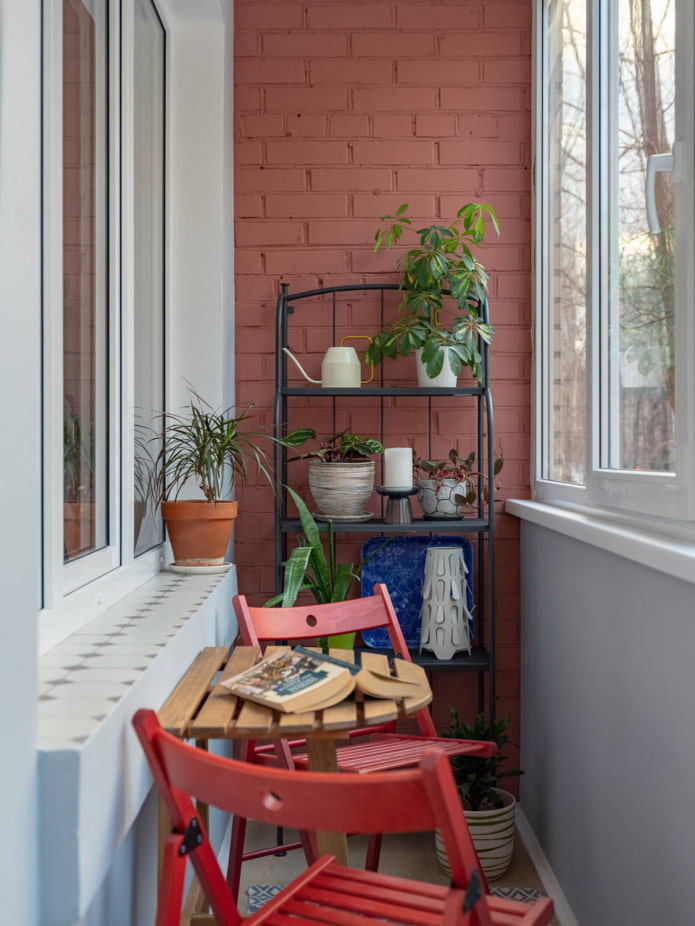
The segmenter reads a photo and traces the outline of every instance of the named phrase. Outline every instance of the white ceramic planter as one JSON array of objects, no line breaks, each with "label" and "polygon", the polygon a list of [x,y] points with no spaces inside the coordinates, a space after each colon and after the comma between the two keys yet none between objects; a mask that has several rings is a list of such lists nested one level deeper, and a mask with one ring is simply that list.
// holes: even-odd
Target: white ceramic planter
[{"label": "white ceramic planter", "polygon": [[457,384],[457,375],[453,373],[447,361],[445,361],[442,370],[438,376],[433,378],[428,376],[425,365],[421,362],[421,350],[416,350],[416,360],[418,379],[418,385],[422,387],[455,388]]},{"label": "white ceramic planter", "polygon": [[312,459],[309,465],[308,475],[309,487],[319,513],[326,518],[365,520],[369,515],[363,509],[373,492],[375,469],[374,461],[338,463],[328,463]]},{"label": "white ceramic planter", "polygon": [[[498,789],[494,789],[506,802],[503,807],[489,810],[475,811],[465,811],[465,817],[484,873],[489,882],[503,876],[510,864],[514,847],[516,800],[511,793]],[[451,871],[440,833],[435,831],[435,844],[438,860],[444,871],[450,876]]]}]

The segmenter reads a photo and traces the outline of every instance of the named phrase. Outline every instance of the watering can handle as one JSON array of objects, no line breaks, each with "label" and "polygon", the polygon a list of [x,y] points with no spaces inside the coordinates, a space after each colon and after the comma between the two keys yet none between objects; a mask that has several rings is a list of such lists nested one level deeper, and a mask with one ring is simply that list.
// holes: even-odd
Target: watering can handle
[{"label": "watering can handle", "polygon": [[[343,341],[350,339],[365,339],[372,343],[372,338],[368,336],[358,335],[349,335],[343,337],[340,342],[340,346],[343,346]],[[366,380],[362,380],[360,384],[367,384],[373,380],[374,374],[374,365],[373,361],[369,363],[370,369],[370,377]]]}]

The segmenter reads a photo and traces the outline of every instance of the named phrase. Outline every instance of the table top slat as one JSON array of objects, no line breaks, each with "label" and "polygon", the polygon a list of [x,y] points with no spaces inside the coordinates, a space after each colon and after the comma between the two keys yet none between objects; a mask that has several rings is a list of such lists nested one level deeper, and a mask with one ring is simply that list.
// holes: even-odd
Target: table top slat
[{"label": "table top slat", "polygon": [[355,655],[354,650],[349,650],[338,648],[334,648],[330,647],[328,653],[328,655],[336,659],[353,664],[355,663]]},{"label": "table top slat", "polygon": [[358,706],[353,698],[341,702],[322,712],[321,726],[324,731],[339,730],[361,726],[359,719]]},{"label": "table top slat", "polygon": [[228,727],[228,736],[235,736],[264,739],[269,735],[275,724],[274,712],[266,707],[247,700],[240,699],[240,709],[235,721]]},{"label": "table top slat", "polygon": [[411,697],[403,699],[403,715],[409,715],[431,703],[432,695],[425,670],[417,664],[404,660],[395,660],[395,672],[396,676],[405,680],[416,682],[419,687]]},{"label": "table top slat", "polygon": [[159,721],[168,732],[181,737],[188,737],[187,726],[205,697],[215,676],[224,664],[228,651],[228,647],[205,647],[196,657],[193,662],[158,713]]},{"label": "table top slat", "polygon": [[310,734],[319,728],[314,711],[300,713],[282,713],[278,712],[277,719],[277,731],[279,735],[283,737],[296,734]]},{"label": "table top slat", "polygon": [[392,675],[387,655],[370,652],[363,652],[361,656],[361,665],[366,668],[381,674],[388,675]]},{"label": "table top slat", "polygon": [[366,697],[363,704],[364,722],[364,726],[368,727],[374,725],[391,721],[396,720],[403,715],[398,702],[394,700]]}]

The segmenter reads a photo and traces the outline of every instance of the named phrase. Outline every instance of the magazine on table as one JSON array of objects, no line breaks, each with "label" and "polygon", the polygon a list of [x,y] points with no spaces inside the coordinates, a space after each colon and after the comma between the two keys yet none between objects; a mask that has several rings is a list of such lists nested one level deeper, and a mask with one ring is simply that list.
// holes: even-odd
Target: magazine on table
[{"label": "magazine on table", "polygon": [[298,646],[293,649],[267,657],[243,672],[220,683],[233,694],[283,712],[299,713],[329,707],[345,699],[356,689],[369,696],[387,699],[409,697],[418,686],[416,682],[400,679]]}]

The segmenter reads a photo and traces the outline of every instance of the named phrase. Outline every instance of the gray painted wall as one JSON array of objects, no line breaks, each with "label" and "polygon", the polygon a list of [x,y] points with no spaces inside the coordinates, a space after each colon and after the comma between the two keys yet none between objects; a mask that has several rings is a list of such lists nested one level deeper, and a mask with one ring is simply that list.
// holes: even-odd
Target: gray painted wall
[{"label": "gray painted wall", "polygon": [[695,587],[537,525],[521,523],[522,582],[522,767],[527,771],[521,782],[523,807],[581,926],[652,926],[655,922],[693,923],[692,881],[695,870],[695,814],[690,797],[695,759]]}]

